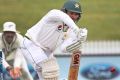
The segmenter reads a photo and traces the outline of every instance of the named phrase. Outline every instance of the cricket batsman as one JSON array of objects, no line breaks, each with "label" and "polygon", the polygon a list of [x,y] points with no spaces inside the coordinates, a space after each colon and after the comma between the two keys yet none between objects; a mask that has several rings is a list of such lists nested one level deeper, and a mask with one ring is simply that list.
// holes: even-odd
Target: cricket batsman
[{"label": "cricket batsman", "polygon": [[[70,1],[65,2],[61,10],[55,9],[51,10],[36,24],[29,29],[28,29],[26,34],[25,35],[24,39],[21,45],[21,49],[23,53],[23,54],[27,60],[28,61],[32,64],[34,68],[37,72],[39,77],[39,80],[59,80],[59,67],[55,57],[54,57],[53,53],[56,49],[57,47],[61,47],[61,50],[64,52],[72,52],[77,49],[75,48],[80,48],[81,44],[82,41],[83,43],[86,39],[87,35],[87,29],[85,28],[79,28],[76,24],[81,17],[81,13],[82,13],[81,7],[79,2],[72,0],[73,1],[69,0]],[[74,48],[69,48],[71,46]],[[75,46],[73,45],[74,43],[75,45]]]},{"label": "cricket batsman", "polygon": [[1,48],[3,53],[2,54],[3,57],[2,58],[3,67],[6,68],[6,69],[12,78],[15,79],[19,78],[21,80],[33,80],[32,76],[29,71],[27,65],[26,61],[25,61],[24,57],[21,52],[18,48],[20,47],[20,43],[23,39],[23,36],[18,33],[17,34],[16,28],[16,24],[13,22],[5,22],[3,25],[3,30],[1,34],[0,32],[0,50]]}]

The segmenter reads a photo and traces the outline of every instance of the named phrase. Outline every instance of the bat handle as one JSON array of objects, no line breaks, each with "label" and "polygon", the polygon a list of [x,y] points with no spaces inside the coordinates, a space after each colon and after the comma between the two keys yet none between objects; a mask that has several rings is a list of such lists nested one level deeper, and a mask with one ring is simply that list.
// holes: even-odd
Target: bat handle
[{"label": "bat handle", "polygon": [[71,62],[69,71],[68,80],[78,80],[78,70],[79,72],[80,61],[81,51],[75,51],[74,53],[73,51]]}]

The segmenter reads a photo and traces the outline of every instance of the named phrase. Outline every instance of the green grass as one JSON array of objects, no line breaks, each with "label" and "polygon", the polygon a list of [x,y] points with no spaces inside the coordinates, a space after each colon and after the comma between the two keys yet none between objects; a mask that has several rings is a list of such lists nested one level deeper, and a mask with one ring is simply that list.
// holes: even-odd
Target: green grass
[{"label": "green grass", "polygon": [[[120,22],[120,1],[118,0],[80,0],[82,6],[83,12],[81,20],[78,22],[78,26],[85,26],[87,29],[88,27],[88,40],[120,40],[120,26],[119,28]],[[54,8],[59,9],[61,8],[63,4],[66,0],[0,0],[0,30],[2,30],[2,24],[7,21],[13,21],[16,23],[18,31],[19,31],[24,35],[27,29],[28,29],[39,21],[42,17],[43,16],[50,10]]]}]

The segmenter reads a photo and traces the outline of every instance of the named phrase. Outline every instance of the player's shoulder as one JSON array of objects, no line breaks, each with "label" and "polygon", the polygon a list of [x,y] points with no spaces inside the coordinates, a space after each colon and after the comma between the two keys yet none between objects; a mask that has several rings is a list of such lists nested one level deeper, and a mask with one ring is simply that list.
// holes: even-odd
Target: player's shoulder
[{"label": "player's shoulder", "polygon": [[0,33],[0,49],[2,45],[2,33]]},{"label": "player's shoulder", "polygon": [[4,33],[0,33],[0,37],[2,37],[2,34]]},{"label": "player's shoulder", "polygon": [[24,38],[23,37],[20,33],[16,33],[17,37],[17,40],[15,41],[22,42]]},{"label": "player's shoulder", "polygon": [[23,37],[20,33],[16,33],[17,37],[19,38],[23,38]]},{"label": "player's shoulder", "polygon": [[52,9],[49,11],[61,11],[58,9]]},{"label": "player's shoulder", "polygon": [[2,35],[1,31],[0,34],[1,35]]},{"label": "player's shoulder", "polygon": [[53,9],[48,12],[54,13],[61,12],[63,12],[61,10],[57,9]]}]

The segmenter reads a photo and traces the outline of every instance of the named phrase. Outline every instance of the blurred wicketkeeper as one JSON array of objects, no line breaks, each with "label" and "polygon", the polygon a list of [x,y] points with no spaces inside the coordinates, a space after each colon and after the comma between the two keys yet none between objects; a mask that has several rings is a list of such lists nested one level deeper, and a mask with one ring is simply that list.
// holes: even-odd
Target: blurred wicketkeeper
[{"label": "blurred wicketkeeper", "polygon": [[11,22],[5,22],[3,26],[3,31],[4,32],[0,33],[0,48],[2,49],[3,53],[3,67],[5,67],[8,72],[13,79],[15,79],[19,78],[21,80],[21,79],[24,80],[33,80],[33,79],[28,69],[27,64],[25,60],[23,55],[22,55],[20,50],[18,48],[20,47],[20,43],[23,39],[22,34],[21,36],[18,32],[17,34],[16,27],[15,23]]}]

